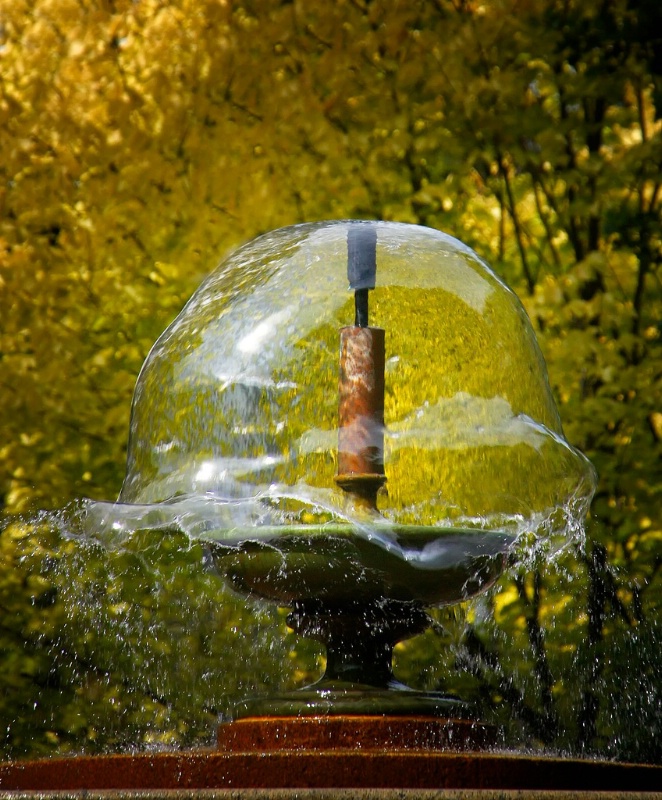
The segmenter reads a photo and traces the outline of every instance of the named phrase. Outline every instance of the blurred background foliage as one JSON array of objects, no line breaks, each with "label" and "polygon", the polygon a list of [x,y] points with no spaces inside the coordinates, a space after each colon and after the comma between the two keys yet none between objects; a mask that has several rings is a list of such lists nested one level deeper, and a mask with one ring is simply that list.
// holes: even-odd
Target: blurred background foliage
[{"label": "blurred background foliage", "polygon": [[127,549],[112,552],[61,537],[56,509],[78,497],[114,499],[122,484],[132,387],[150,346],[222,253],[260,232],[299,221],[333,218],[382,218],[424,224],[449,232],[470,244],[520,293],[544,350],[568,439],[590,457],[601,475],[586,543],[508,575],[490,595],[467,609],[435,612],[439,626],[397,649],[397,673],[418,685],[452,688],[474,698],[485,717],[505,721],[509,743],[651,761],[662,761],[662,667],[659,659],[662,546],[662,278],[660,270],[662,6],[655,0],[338,0],[334,3],[263,0],[0,0],[0,496],[5,520],[0,537],[0,744],[4,756],[207,742],[226,699],[244,691],[300,682],[315,675],[320,655],[286,631],[283,612],[236,601],[205,568],[205,554],[175,534],[141,533]]}]

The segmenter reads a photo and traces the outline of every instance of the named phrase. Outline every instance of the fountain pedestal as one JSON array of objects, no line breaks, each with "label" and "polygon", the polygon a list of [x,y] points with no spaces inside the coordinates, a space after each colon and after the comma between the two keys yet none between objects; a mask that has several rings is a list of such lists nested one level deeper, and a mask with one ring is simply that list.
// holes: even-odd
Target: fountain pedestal
[{"label": "fountain pedestal", "polygon": [[[314,729],[319,723],[306,722],[305,717],[342,716],[357,722],[364,714],[370,717],[423,715],[459,719],[468,716],[468,705],[455,697],[436,692],[416,691],[398,681],[392,671],[393,647],[397,642],[423,632],[430,626],[431,620],[420,604],[390,600],[332,602],[316,600],[295,601],[287,623],[296,633],[322,642],[326,647],[326,668],[323,677],[313,685],[278,695],[245,699],[235,704],[230,712],[233,719],[270,716],[296,718],[285,728],[289,731],[310,728],[309,738],[315,736]],[[276,731],[283,721],[273,726],[267,718],[261,720],[263,728]]]}]

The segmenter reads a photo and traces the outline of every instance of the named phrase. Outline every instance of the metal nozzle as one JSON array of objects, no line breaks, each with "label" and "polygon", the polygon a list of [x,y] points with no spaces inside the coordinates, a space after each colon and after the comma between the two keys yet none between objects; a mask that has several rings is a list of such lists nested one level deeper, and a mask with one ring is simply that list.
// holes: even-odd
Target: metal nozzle
[{"label": "metal nozzle", "polygon": [[355,290],[355,325],[359,327],[368,327],[368,291],[375,288],[376,272],[376,252],[377,236],[376,227],[371,224],[355,224],[349,227],[347,240],[348,250],[348,277],[350,289]]},{"label": "metal nozzle", "polygon": [[348,276],[350,287],[355,293],[355,325],[340,329],[339,419],[338,472],[335,481],[361,505],[375,510],[378,490],[386,481],[383,462],[384,398],[384,370],[385,362],[384,329],[368,327],[368,292],[375,287],[377,230],[373,224],[353,224],[348,230]]}]

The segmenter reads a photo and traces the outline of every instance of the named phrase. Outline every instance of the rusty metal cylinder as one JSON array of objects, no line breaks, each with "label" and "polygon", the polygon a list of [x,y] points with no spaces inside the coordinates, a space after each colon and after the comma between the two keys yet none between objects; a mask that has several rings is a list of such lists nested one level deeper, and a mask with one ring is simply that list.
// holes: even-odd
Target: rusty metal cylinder
[{"label": "rusty metal cylinder", "polygon": [[384,394],[385,332],[381,328],[349,326],[341,329],[340,334],[339,423],[338,458],[338,471],[336,482],[359,502],[375,509],[377,493],[386,480],[384,473]]}]

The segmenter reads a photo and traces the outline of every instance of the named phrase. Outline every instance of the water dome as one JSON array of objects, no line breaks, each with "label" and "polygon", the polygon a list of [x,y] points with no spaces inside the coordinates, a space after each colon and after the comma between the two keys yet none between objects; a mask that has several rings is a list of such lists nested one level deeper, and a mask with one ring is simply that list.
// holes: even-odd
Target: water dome
[{"label": "water dome", "polygon": [[296,225],[263,235],[230,254],[197,290],[178,317],[155,343],[140,374],[134,397],[126,478],[119,498],[122,503],[150,504],[192,497],[216,501],[216,512],[242,524],[294,523],[358,514],[337,482],[339,330],[355,320],[355,295],[348,278],[348,235],[370,232],[376,269],[369,295],[370,325],[385,330],[385,379],[383,449],[386,483],[377,496],[380,516],[393,523],[438,526],[462,524],[490,529],[551,530],[559,508],[583,513],[595,479],[589,462],[566,442],[547,378],[545,365],[528,319],[517,297],[475,252],[449,235],[424,227],[386,222],[337,221]]}]

